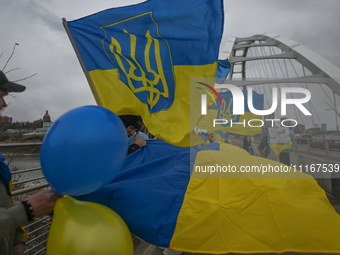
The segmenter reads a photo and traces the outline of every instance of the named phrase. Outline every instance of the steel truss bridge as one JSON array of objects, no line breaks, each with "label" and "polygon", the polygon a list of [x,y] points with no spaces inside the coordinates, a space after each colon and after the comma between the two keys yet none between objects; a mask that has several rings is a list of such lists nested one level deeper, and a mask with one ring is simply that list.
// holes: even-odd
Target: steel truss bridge
[{"label": "steel truss bridge", "polygon": [[[313,116],[304,116],[300,110],[293,106],[288,106],[287,117],[295,119],[306,127],[322,127],[322,123],[330,129],[339,131],[338,122],[339,112],[337,109],[337,101],[340,95],[340,69],[336,66],[317,54],[296,42],[279,35],[269,34],[262,34],[244,38],[230,37],[222,49],[221,58],[224,59],[228,58],[231,65],[231,70],[227,79],[222,83],[245,87],[250,86],[257,92],[264,95],[265,100],[264,105],[264,109],[269,109],[271,105],[270,101],[265,99],[272,99],[271,88],[276,86],[280,92],[280,87],[302,87],[308,89],[311,93],[311,99],[308,104],[304,105]],[[298,97],[292,93],[291,98]],[[334,114],[325,111],[331,110]],[[277,118],[278,112],[279,111],[275,112]]]}]

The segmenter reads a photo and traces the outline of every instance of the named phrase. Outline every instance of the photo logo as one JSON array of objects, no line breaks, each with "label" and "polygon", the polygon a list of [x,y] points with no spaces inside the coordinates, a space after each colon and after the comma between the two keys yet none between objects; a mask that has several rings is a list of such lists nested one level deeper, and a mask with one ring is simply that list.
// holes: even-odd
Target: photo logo
[{"label": "photo logo", "polygon": [[[201,103],[202,101],[201,108],[201,113],[202,115],[206,115],[207,113],[207,96],[206,94],[202,94],[201,97]],[[219,100],[221,106],[222,104],[222,102],[220,97],[214,88],[207,84],[200,82],[196,82],[198,83],[205,86],[206,87],[212,91],[216,96]],[[210,91],[204,88],[198,87],[197,88],[202,90],[206,92],[213,100],[215,105],[217,105],[215,98]]]},{"label": "photo logo", "polygon": [[[281,88],[281,115],[286,115],[287,113],[286,109],[288,104],[295,105],[304,115],[309,116],[313,115],[301,104],[309,102],[311,98],[311,93],[307,89],[301,88],[287,87],[283,87],[285,88]],[[270,109],[266,110],[259,110],[254,108],[253,103],[253,91],[251,87],[247,87],[248,95],[247,102],[250,112],[256,115],[269,115],[275,112],[277,108],[278,102],[278,88],[274,87],[272,91],[272,105]],[[244,115],[244,96],[241,89],[237,86],[226,84],[219,84],[216,88],[224,88],[229,89],[233,97],[233,114],[237,114]],[[300,93],[305,95],[305,97],[297,99],[298,98],[287,98],[287,93]],[[210,86],[205,84],[207,86],[208,86],[218,95],[216,91]],[[203,109],[203,101],[202,99],[202,111]],[[222,104],[220,100],[221,106]],[[206,101],[205,104],[206,107]]]},{"label": "photo logo", "polygon": [[[264,109],[257,109],[254,107],[257,101],[253,101],[253,91],[251,87],[247,87],[247,96],[246,101],[244,94],[240,88],[234,85],[224,84],[218,84],[215,88],[223,88],[229,90],[232,97],[227,108],[226,103],[222,103],[220,97],[220,105],[217,105],[214,99],[215,104],[218,108],[218,114],[213,122],[213,128],[217,124],[225,126],[227,124],[231,126],[234,124],[241,124],[246,125],[246,119],[241,122],[237,122],[240,116],[245,114],[245,104],[251,114],[263,116],[269,115],[275,112],[277,108],[279,99],[278,94],[278,87],[272,87],[272,104],[270,108],[266,110]],[[284,87],[280,88],[281,100],[280,109],[281,107],[281,115],[283,116],[287,115],[287,105],[295,105],[304,115],[309,116],[313,115],[302,105],[311,99],[311,93],[307,89],[294,87]],[[275,121],[281,121],[278,119],[252,119],[248,121],[248,126],[253,127],[259,127],[264,125],[264,121],[271,121],[273,126]],[[207,107],[206,94],[201,94],[201,115],[207,115]],[[286,98],[289,93],[297,93],[305,95],[301,98]],[[298,124],[296,120],[290,119],[282,120],[280,125],[285,126],[283,122],[294,122],[296,126]],[[199,83],[207,86],[218,95],[216,91],[210,86],[203,83]],[[252,122],[258,122],[262,124],[257,126],[251,125]],[[201,88],[203,90],[207,92],[206,90]],[[211,92],[210,95],[212,97]]]}]

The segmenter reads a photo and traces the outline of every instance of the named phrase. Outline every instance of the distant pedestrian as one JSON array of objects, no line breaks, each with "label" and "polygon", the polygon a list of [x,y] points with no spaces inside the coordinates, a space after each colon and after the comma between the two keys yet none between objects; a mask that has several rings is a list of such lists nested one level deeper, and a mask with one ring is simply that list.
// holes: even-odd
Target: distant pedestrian
[{"label": "distant pedestrian", "polygon": [[251,138],[248,136],[244,136],[243,141],[243,149],[244,149],[249,153],[252,155],[253,155],[253,151],[251,145]]},{"label": "distant pedestrian", "polygon": [[263,137],[258,147],[259,153],[260,151],[260,156],[264,158],[267,158],[270,151],[269,145],[268,142],[268,137],[267,135]]},{"label": "distant pedestrian", "polygon": [[[290,166],[290,155],[291,149],[289,148],[282,150],[280,154],[279,155],[279,162],[286,165]],[[293,143],[293,139],[294,131],[289,128],[288,127],[289,132],[289,136],[291,141],[291,143]],[[287,117],[284,117],[280,119],[282,121],[287,119]]]}]

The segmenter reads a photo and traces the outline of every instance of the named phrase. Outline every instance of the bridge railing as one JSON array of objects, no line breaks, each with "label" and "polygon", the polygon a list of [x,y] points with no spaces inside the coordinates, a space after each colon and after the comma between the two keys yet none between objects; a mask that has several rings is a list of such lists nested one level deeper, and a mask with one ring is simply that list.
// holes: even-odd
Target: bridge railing
[{"label": "bridge railing", "polygon": [[[40,166],[36,168],[25,169],[19,170],[15,169],[11,169],[13,185],[12,196],[15,204],[28,199],[33,195],[43,189],[50,189],[50,187],[42,173]],[[26,240],[24,255],[31,255],[46,254],[46,246],[47,238],[52,220],[51,216],[47,215],[36,219],[23,226],[27,234],[27,242]],[[10,148],[26,146],[38,146],[42,143],[17,143],[15,144],[0,144],[0,150]],[[13,156],[14,155],[10,155],[10,157],[16,157],[17,153]],[[8,157],[5,155],[6,159]]]},{"label": "bridge railing", "polygon": [[[313,139],[305,139],[304,142],[307,145],[305,145],[307,149],[307,152],[310,153],[314,150],[316,149],[311,146],[311,141],[312,143]],[[329,141],[327,140],[326,139],[324,149],[319,152],[321,152],[323,151],[325,156],[329,156],[330,154],[330,152]],[[299,151],[299,149],[297,145],[298,144],[294,139],[294,143],[292,147],[293,149],[294,147],[295,151]]]}]

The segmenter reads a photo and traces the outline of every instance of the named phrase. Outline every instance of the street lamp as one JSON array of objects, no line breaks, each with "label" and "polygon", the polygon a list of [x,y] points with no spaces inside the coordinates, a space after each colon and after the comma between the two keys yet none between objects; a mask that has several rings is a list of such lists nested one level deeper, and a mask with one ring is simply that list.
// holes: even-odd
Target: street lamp
[{"label": "street lamp", "polygon": [[[331,110],[335,112],[336,124],[336,128],[337,132],[339,132],[338,123],[338,115],[340,117],[339,113],[335,110],[337,109],[332,109],[334,108],[330,109],[325,109],[325,111],[327,111]],[[331,107],[328,103],[327,105]]]}]

